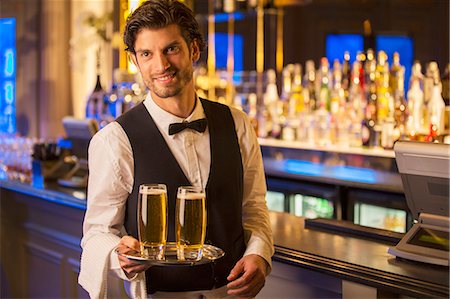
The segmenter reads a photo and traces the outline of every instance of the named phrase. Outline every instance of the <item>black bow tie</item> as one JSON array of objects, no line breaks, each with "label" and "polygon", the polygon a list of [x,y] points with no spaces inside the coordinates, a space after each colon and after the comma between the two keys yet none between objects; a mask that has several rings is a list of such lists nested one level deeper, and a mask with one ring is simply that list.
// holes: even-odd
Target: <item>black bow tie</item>
[{"label": "black bow tie", "polygon": [[199,132],[204,132],[206,129],[207,125],[207,121],[204,117],[203,119],[201,119],[190,122],[185,121],[180,123],[174,123],[169,125],[169,135],[172,135],[180,132],[187,128],[195,130]]}]

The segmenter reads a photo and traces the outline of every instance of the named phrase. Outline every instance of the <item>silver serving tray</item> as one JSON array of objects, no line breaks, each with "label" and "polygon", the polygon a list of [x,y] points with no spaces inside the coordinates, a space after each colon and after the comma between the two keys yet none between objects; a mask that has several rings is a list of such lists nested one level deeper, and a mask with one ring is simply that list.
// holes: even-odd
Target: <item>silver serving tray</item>
[{"label": "silver serving tray", "polygon": [[114,249],[115,253],[119,255],[127,258],[131,260],[143,263],[148,263],[152,265],[166,266],[175,265],[198,265],[210,263],[224,256],[225,252],[221,249],[212,245],[206,244],[203,247],[203,252],[202,259],[198,261],[193,261],[179,260],[177,257],[177,251],[176,244],[172,242],[166,243],[165,254],[165,260],[160,260],[150,259],[146,257],[141,255],[141,253],[137,251],[133,251],[124,253],[119,251],[117,247]]}]

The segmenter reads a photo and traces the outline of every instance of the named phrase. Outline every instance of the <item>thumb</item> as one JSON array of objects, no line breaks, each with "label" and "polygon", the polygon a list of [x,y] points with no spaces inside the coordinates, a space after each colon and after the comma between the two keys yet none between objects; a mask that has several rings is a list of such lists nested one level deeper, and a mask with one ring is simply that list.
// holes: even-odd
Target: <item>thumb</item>
[{"label": "thumb", "polygon": [[244,267],[242,262],[239,261],[230,272],[230,273],[227,278],[228,281],[231,281],[235,279],[244,271]]}]

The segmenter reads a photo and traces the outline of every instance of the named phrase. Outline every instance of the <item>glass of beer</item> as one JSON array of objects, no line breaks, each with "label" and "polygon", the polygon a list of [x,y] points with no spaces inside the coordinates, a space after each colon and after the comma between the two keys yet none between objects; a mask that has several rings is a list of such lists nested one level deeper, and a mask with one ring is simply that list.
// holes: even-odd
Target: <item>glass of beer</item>
[{"label": "glass of beer", "polygon": [[206,232],[206,199],[205,192],[202,188],[189,186],[178,187],[176,203],[175,224],[176,236],[177,256],[178,260],[187,261],[197,261],[202,259],[203,248]]},{"label": "glass of beer", "polygon": [[165,248],[167,237],[167,189],[165,184],[143,184],[139,187],[138,210],[138,233],[141,249],[141,255],[146,258],[153,260],[165,260]]}]

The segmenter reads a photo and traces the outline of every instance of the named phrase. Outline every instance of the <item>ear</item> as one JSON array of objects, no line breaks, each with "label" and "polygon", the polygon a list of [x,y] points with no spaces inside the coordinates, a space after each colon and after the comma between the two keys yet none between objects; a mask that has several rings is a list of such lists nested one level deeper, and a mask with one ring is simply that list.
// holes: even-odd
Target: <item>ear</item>
[{"label": "ear", "polygon": [[197,62],[199,60],[200,56],[200,51],[197,39],[194,39],[191,43],[191,58],[193,63]]}]

